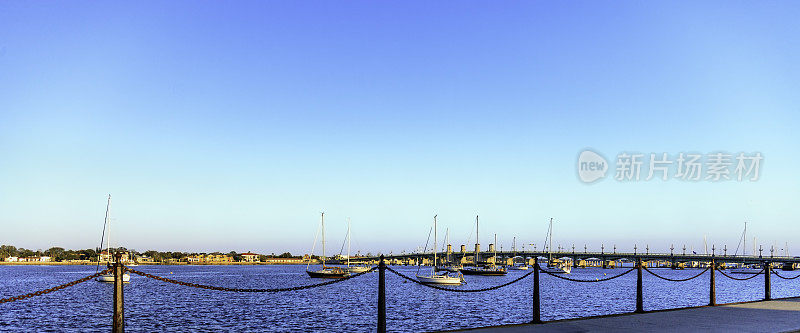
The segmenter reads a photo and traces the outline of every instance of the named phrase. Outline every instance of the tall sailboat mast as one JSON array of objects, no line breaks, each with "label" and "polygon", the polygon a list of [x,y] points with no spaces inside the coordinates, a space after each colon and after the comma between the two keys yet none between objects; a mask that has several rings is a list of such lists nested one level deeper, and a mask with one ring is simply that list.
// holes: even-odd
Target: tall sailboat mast
[{"label": "tall sailboat mast", "polygon": [[476,237],[475,256],[475,264],[477,267],[479,260],[479,233],[478,235],[479,229],[479,217],[480,216],[476,215]]},{"label": "tall sailboat mast", "polygon": [[434,262],[433,264],[434,272],[437,265],[437,251],[436,247],[438,246],[437,237],[437,216],[439,215],[435,215],[434,218],[434,248],[433,246],[434,252]]},{"label": "tall sailboat mast", "polygon": [[553,218],[551,218],[549,224],[549,233],[548,240],[549,238],[548,251],[548,262],[551,262],[552,260],[552,228]]},{"label": "tall sailboat mast", "polygon": [[325,237],[324,218],[324,212],[322,212],[321,215],[321,222],[322,242],[322,265],[324,269],[325,263]]},{"label": "tall sailboat mast", "polygon": [[105,223],[106,223],[108,227],[107,242],[106,241],[107,247],[107,251],[106,251],[109,257],[108,261],[112,260],[111,259],[110,245],[111,225],[109,217],[110,211],[111,200],[111,196],[109,193],[107,201],[107,207],[105,217]]},{"label": "tall sailboat mast", "polygon": [[347,234],[348,243],[347,262],[347,266],[350,267],[350,261],[351,241],[351,222],[349,216],[347,220],[348,222],[348,236]]},{"label": "tall sailboat mast", "polygon": [[448,251],[449,241],[449,226],[446,230],[446,235],[444,251],[446,252],[446,264],[450,264],[450,251]]},{"label": "tall sailboat mast", "polygon": [[497,236],[495,232],[494,237],[494,247],[493,245],[494,251],[494,265],[498,264],[497,263],[497,250],[496,252],[497,246]]}]

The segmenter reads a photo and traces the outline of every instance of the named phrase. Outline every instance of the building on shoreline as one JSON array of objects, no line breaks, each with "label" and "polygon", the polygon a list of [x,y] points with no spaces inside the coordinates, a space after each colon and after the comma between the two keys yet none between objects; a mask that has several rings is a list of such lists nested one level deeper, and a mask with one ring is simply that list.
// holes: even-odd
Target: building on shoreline
[{"label": "building on shoreline", "polygon": [[186,261],[191,264],[198,264],[219,263],[229,263],[234,262],[233,258],[229,255],[217,254],[200,254],[198,255],[194,255],[186,257]]},{"label": "building on shoreline", "polygon": [[302,258],[296,258],[288,257],[290,258],[276,257],[267,257],[265,261],[264,262],[268,264],[302,264],[308,262]]},{"label": "building on shoreline", "polygon": [[253,263],[260,262],[260,258],[259,260],[260,255],[255,253],[249,252],[245,253],[240,254],[242,258],[241,262],[248,262]]}]

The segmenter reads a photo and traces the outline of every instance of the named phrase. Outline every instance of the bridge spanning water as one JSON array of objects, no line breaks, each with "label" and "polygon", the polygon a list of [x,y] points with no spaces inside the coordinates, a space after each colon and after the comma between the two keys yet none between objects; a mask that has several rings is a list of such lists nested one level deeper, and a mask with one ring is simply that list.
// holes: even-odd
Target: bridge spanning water
[{"label": "bridge spanning water", "polygon": [[[686,263],[696,263],[700,266],[713,260],[718,264],[754,264],[761,265],[765,263],[770,263],[776,268],[793,269],[800,265],[800,257],[761,255],[751,256],[684,253],[617,252],[563,251],[552,252],[538,251],[484,251],[478,253],[479,263],[489,263],[504,264],[515,257],[531,265],[535,258],[569,259],[574,267],[584,266],[604,267],[611,268],[615,267],[615,263],[628,263],[632,264],[639,260],[645,261],[651,265],[663,266],[668,265],[675,268],[684,267]],[[433,261],[433,253],[404,253],[402,254],[391,254],[383,256],[393,264],[426,264]],[[475,252],[437,253],[437,260],[445,260],[449,257],[452,262],[459,263],[474,263]],[[350,259],[373,263],[377,263],[380,257],[359,257]]]}]

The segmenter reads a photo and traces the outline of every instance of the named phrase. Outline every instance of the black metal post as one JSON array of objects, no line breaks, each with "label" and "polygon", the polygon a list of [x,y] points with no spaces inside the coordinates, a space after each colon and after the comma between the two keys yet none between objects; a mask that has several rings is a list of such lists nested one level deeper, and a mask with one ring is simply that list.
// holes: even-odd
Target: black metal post
[{"label": "black metal post", "polygon": [[636,299],[636,308],[635,313],[644,313],[643,304],[643,279],[642,262],[641,258],[637,258],[637,276]]},{"label": "black metal post", "polygon": [[121,263],[121,253],[117,252],[115,255],[115,262],[113,266],[114,275],[113,310],[113,320],[112,333],[120,333],[124,332],[124,314],[123,275],[123,267]]},{"label": "black metal post", "polygon": [[715,277],[715,273],[716,269],[715,264],[715,260],[711,260],[710,275],[710,298],[709,305],[711,306],[715,306],[716,304],[716,298]]},{"label": "black metal post", "polygon": [[386,333],[386,315],[385,292],[385,270],[386,268],[384,259],[384,255],[381,255],[379,265],[379,274],[378,297],[378,326],[377,331],[380,333]]},{"label": "black metal post", "polygon": [[538,258],[535,258],[534,263],[534,272],[533,301],[533,315],[532,324],[538,324],[542,323],[540,315],[541,315],[540,300],[540,293],[539,270],[540,268],[538,262]]},{"label": "black metal post", "polygon": [[771,263],[765,262],[764,261],[765,287],[765,295],[764,299],[767,300],[771,300]]}]

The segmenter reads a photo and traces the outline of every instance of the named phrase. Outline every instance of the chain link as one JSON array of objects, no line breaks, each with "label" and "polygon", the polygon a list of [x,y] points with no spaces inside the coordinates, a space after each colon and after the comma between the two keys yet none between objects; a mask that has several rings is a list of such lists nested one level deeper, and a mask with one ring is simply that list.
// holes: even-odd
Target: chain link
[{"label": "chain link", "polygon": [[269,288],[265,289],[243,288],[231,288],[205,285],[175,280],[158,276],[135,270],[125,267],[126,271],[145,277],[169,283],[196,288],[203,289],[220,291],[235,292],[264,293],[294,291],[324,286],[348,280],[376,270],[378,267],[373,267],[367,271],[348,276],[348,277],[337,279],[316,284],[285,288]]},{"label": "chain link", "polygon": [[426,283],[421,282],[413,278],[407,276],[387,266],[386,265],[386,269],[402,278],[433,289],[455,292],[469,293],[470,292],[480,292],[489,291],[501,288],[515,283],[522,280],[531,275],[534,272],[532,271],[512,281],[499,285],[491,287],[479,289],[457,289],[441,287],[434,285]]},{"label": "chain link", "polygon": [[741,281],[745,281],[756,277],[760,275],[764,272],[764,269],[763,268],[760,272],[754,273],[743,273],[746,274],[752,274],[752,276],[745,278],[737,278],[732,276],[725,273],[723,272],[725,271],[719,270],[719,271],[722,275],[734,280]]},{"label": "chain link", "polygon": [[103,275],[110,272],[111,268],[92,275],[51,288],[39,291],[17,296],[8,298],[0,299],[0,304],[17,301],[54,292],[62,289],[67,288]]},{"label": "chain link", "polygon": [[799,277],[800,277],[800,274],[795,276],[796,277],[790,277],[792,278],[782,276],[778,273],[776,272],[778,271],[773,270],[772,273],[776,275],[778,277],[785,280],[790,280],[795,279]]},{"label": "chain link", "polygon": [[643,267],[644,270],[658,278],[668,281],[675,282],[683,282],[691,280],[700,276],[710,269],[710,267],[702,271],[698,274],[694,276],[684,279],[673,279],[664,277],[657,274],[646,267]]},{"label": "chain link", "polygon": [[607,278],[598,279],[592,280],[584,280],[568,278],[557,274],[548,272],[544,270],[541,271],[543,272],[554,277],[565,280],[575,282],[602,282],[607,281],[618,278],[627,274],[636,269],[632,268],[618,275]]}]

